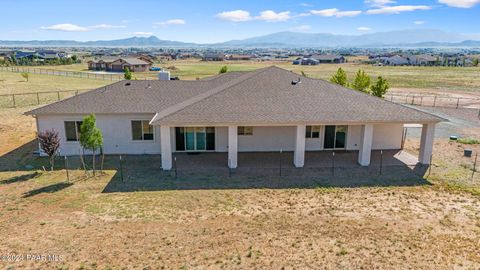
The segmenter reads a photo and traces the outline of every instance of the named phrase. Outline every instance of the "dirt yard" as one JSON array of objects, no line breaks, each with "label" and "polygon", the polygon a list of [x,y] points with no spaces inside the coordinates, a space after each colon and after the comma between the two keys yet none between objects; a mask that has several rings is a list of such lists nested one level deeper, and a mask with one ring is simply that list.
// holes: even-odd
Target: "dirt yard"
[{"label": "dirt yard", "polygon": [[[166,178],[168,183],[161,183],[158,170],[145,169],[149,164],[142,156],[131,166],[136,172],[125,171],[126,183],[122,183],[115,163],[110,162],[104,175],[86,178],[82,170],[69,170],[70,182],[66,178],[66,171],[44,172],[40,167],[48,164],[45,159],[32,157],[31,153],[35,147],[34,119],[20,114],[28,108],[3,110],[1,115],[0,194],[0,269],[480,269],[480,176],[477,172],[472,180],[473,158],[462,157],[464,147],[472,148],[476,154],[480,146],[439,140],[435,144],[433,166],[430,172],[424,171],[427,181],[401,185],[372,184],[358,185],[360,179],[353,177],[347,179],[354,188],[329,187],[314,179],[309,188],[261,188],[251,185],[249,181],[285,181],[291,186],[306,180],[294,177],[236,178],[225,178],[218,181],[246,183],[240,188],[200,188],[184,191],[183,186],[207,186],[216,179],[208,175],[175,179]],[[138,179],[152,183],[159,182],[160,190],[140,188],[120,192],[121,186],[134,185]],[[412,153],[418,152],[418,139],[413,139],[406,142],[406,150]]]}]

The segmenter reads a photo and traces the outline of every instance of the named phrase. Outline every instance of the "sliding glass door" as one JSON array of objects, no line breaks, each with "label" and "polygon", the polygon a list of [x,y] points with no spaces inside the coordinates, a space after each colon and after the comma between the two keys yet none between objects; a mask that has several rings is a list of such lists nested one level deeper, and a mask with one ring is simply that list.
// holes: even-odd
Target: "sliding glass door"
[{"label": "sliding glass door", "polygon": [[336,125],[328,125],[330,126],[325,126],[324,141],[324,149],[345,149],[346,147],[346,140],[348,128],[348,126],[344,125],[334,126]]},{"label": "sliding glass door", "polygon": [[176,141],[176,151],[198,151],[215,150],[215,127],[175,127]]}]

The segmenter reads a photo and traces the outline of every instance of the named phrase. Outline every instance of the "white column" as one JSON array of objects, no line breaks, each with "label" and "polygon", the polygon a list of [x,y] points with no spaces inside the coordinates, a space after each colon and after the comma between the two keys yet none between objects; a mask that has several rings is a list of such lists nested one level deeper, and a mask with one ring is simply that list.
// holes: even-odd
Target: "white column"
[{"label": "white column", "polygon": [[419,162],[422,164],[429,165],[431,156],[432,155],[434,138],[435,127],[435,123],[431,123],[429,124],[423,124],[422,129],[420,146],[419,157]]},{"label": "white column", "polygon": [[358,163],[362,166],[368,166],[370,163],[372,146],[373,136],[373,124],[364,124],[366,125],[362,125],[361,132],[360,144],[359,148]]},{"label": "white column", "polygon": [[171,137],[171,131],[169,126],[160,126],[160,130],[161,150],[161,161],[162,169],[165,170],[171,170],[172,168],[172,158]]},{"label": "white column", "polygon": [[228,126],[228,166],[231,168],[237,168],[238,162],[237,164],[238,148],[238,127],[236,126]]},{"label": "white column", "polygon": [[305,153],[305,140],[306,126],[304,125],[299,125],[297,126],[296,127],[295,142],[294,157],[294,166],[298,168],[299,167],[303,167],[304,165]]}]

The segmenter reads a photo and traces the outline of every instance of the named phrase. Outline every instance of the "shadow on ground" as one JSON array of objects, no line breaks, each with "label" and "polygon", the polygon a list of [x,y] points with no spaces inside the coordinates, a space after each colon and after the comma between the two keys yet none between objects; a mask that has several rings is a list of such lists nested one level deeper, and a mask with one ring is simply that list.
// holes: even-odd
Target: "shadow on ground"
[{"label": "shadow on ground", "polygon": [[0,180],[0,185],[10,184],[14,183],[27,181],[33,179],[38,176],[39,176],[39,173],[37,172],[32,172],[34,173],[29,173],[13,177],[9,178],[5,180]]},{"label": "shadow on ground", "polygon": [[62,183],[58,183],[50,185],[36,189],[31,190],[22,194],[22,198],[26,198],[30,197],[44,193],[52,193],[57,192],[64,189],[69,187],[73,185],[73,183],[60,182]]}]

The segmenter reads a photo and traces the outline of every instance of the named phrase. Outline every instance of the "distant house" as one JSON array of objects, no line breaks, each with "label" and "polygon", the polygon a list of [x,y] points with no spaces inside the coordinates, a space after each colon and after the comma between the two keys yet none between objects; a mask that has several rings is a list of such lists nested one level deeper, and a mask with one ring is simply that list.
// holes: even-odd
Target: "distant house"
[{"label": "distant house", "polygon": [[26,59],[24,58],[33,59],[40,59],[38,60],[44,59],[48,60],[52,59],[56,59],[67,58],[68,54],[67,53],[62,51],[44,50],[40,50],[38,51],[16,51],[12,54],[14,55],[16,59]]},{"label": "distant house", "polygon": [[220,53],[205,53],[202,58],[203,61],[223,61],[225,57],[224,54]]},{"label": "distant house", "polygon": [[251,60],[256,57],[252,55],[236,54],[230,54],[225,57],[226,60],[237,61],[246,61]]},{"label": "distant house", "polygon": [[346,61],[345,57],[344,57],[340,55],[315,55],[310,58],[312,58],[316,59],[319,63],[345,63]]},{"label": "distant house", "polygon": [[108,71],[117,72],[122,72],[126,68],[133,72],[144,72],[149,70],[152,65],[151,61],[145,58],[141,59],[141,58],[106,58],[98,60],[91,60],[87,62],[89,70]]},{"label": "distant house", "polygon": [[301,58],[294,60],[292,64],[295,65],[318,65],[319,63],[319,61],[313,58]]},{"label": "distant house", "polygon": [[395,56],[387,57],[382,57],[378,60],[382,63],[386,65],[397,66],[403,65],[407,65],[410,63],[408,59],[402,56],[398,55],[393,55]]},{"label": "distant house", "polygon": [[441,58],[430,55],[413,55],[409,57],[409,61],[411,65],[428,66],[433,66],[438,64],[436,63],[440,63],[440,59]]}]

